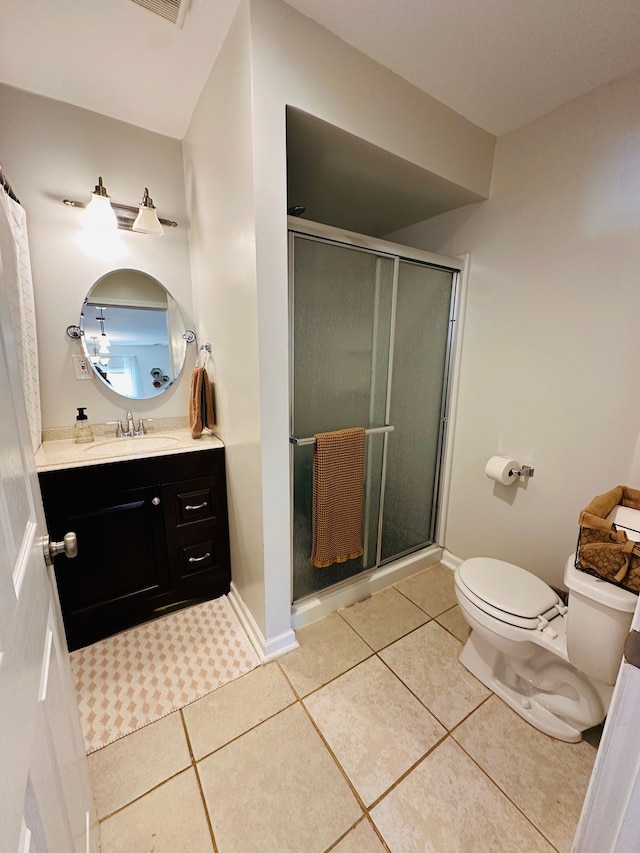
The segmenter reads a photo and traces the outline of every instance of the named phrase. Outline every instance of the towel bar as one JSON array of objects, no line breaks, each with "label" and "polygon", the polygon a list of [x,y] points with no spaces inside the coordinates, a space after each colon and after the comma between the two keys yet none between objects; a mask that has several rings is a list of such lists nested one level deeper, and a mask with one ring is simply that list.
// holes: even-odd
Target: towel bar
[{"label": "towel bar", "polygon": [[[315,443],[315,437],[297,438],[293,436],[289,436],[289,443],[298,446],[309,445]],[[368,435],[394,432],[395,427],[391,425],[387,425],[387,426],[365,429],[365,434]]]}]

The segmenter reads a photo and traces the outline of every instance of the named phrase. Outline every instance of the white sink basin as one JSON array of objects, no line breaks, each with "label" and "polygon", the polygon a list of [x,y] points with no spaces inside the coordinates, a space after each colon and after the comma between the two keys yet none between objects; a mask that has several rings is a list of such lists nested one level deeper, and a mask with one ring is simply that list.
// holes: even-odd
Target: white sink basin
[{"label": "white sink basin", "polygon": [[178,439],[171,436],[158,436],[144,435],[130,438],[118,438],[106,441],[98,442],[86,448],[85,453],[90,456],[106,456],[131,455],[151,452],[169,447],[177,443]]}]

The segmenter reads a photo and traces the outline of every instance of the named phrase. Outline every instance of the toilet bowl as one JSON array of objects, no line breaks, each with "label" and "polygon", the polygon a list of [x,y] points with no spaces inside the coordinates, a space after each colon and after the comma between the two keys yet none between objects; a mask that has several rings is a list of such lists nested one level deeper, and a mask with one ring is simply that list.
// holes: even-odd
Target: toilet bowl
[{"label": "toilet bowl", "polygon": [[580,741],[584,730],[600,723],[606,715],[623,653],[623,646],[638,598],[636,594],[575,569],[575,554],[571,554],[565,566],[564,580],[569,592],[568,605],[540,578],[515,565],[493,558],[472,558],[461,563],[455,571],[455,591],[462,614],[471,628],[471,633],[460,654],[460,662],[475,676],[535,727],[553,737],[570,742]]}]

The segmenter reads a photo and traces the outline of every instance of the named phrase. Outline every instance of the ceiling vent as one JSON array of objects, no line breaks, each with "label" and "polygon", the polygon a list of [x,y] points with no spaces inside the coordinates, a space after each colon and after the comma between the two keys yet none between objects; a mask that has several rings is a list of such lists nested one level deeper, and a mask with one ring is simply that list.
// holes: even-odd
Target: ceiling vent
[{"label": "ceiling vent", "polygon": [[183,24],[190,5],[190,0],[131,0],[136,4],[156,14],[181,28]]}]

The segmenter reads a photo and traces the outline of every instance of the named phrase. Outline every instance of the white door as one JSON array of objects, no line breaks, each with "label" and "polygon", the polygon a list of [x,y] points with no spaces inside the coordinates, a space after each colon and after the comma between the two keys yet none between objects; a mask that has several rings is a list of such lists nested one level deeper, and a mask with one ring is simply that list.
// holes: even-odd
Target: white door
[{"label": "white door", "polygon": [[[640,668],[625,659],[621,666],[579,823],[573,846],[574,853],[633,853],[640,850]],[[625,653],[637,664],[640,657],[640,633],[628,639],[635,641],[625,648]],[[640,631],[640,601],[632,621],[632,634]]]},{"label": "white door", "polygon": [[3,853],[84,853],[98,849],[98,835],[77,708],[53,572],[45,565],[43,543],[47,533],[29,433],[0,258],[0,783],[0,848]]}]

